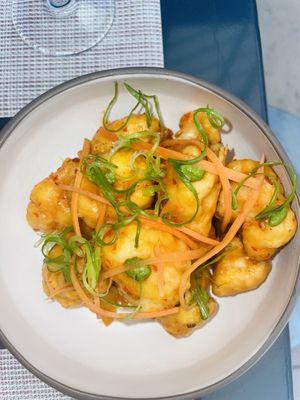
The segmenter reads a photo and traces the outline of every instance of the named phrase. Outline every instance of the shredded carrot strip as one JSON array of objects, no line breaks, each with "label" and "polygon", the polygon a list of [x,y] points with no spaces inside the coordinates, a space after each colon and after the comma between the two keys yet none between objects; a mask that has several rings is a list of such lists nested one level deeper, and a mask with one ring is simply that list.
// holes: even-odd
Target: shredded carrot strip
[{"label": "shredded carrot strip", "polygon": [[122,266],[108,270],[102,273],[101,277],[101,281],[104,281],[105,279],[112,278],[114,276],[122,273],[125,272],[131,268],[133,267],[128,266],[124,266],[124,265]]},{"label": "shredded carrot strip", "polygon": [[162,231],[169,233],[174,236],[178,238],[187,244],[191,249],[195,249],[198,248],[198,244],[191,240],[188,236],[181,232],[160,222],[143,217],[140,217],[141,221],[147,225],[156,229]]},{"label": "shredded carrot strip", "polygon": [[53,299],[56,295],[59,295],[65,292],[74,291],[74,289],[68,284],[63,285],[55,290],[52,289],[48,279],[48,270],[46,265],[44,265],[42,269],[42,277],[48,289],[49,293],[48,297],[49,299]]},{"label": "shredded carrot strip", "polygon": [[52,294],[47,297],[50,299],[51,299],[58,295],[60,295],[64,293],[73,291],[73,292],[75,291],[74,288],[73,288],[68,285],[69,286],[64,286],[58,289],[51,293]]},{"label": "shredded carrot strip", "polygon": [[[227,173],[226,168],[213,151],[207,146],[206,153],[209,160],[214,164],[219,176],[222,185],[224,197],[224,217],[222,223],[222,231],[224,231],[228,225],[231,219],[232,212],[231,203],[231,188]],[[162,143],[168,145],[192,145],[197,147],[203,150],[203,144],[198,140],[178,140],[171,139]]]},{"label": "shredded carrot strip", "polygon": [[176,252],[162,254],[158,257],[154,257],[146,259],[141,260],[140,263],[142,265],[153,265],[164,263],[174,263],[188,261],[201,257],[206,250],[207,252],[207,247],[202,247],[197,249],[193,250],[180,251]]},{"label": "shredded carrot strip", "polygon": [[211,238],[205,236],[199,233],[194,231],[187,227],[178,227],[177,229],[182,232],[190,236],[196,240],[214,246],[220,243],[218,240]]},{"label": "shredded carrot strip", "polygon": [[[161,146],[158,146],[155,152],[155,155],[167,159],[171,158],[181,160],[189,160],[194,158],[176,151],[165,148]],[[231,168],[224,167],[224,169],[228,178],[229,179],[235,182],[239,182],[249,175],[247,175],[241,172],[230,169]],[[199,164],[204,171],[214,174],[218,175],[218,171],[215,165],[209,161],[205,160],[201,160]],[[131,147],[136,150],[149,150],[152,148],[152,144],[150,143],[139,141],[141,142],[135,142],[131,144]],[[112,132],[109,132],[103,129],[100,134],[105,138],[109,140],[114,141],[118,140],[118,136]],[[256,189],[258,187],[259,183],[257,178],[250,177],[244,184],[248,187]],[[167,145],[169,141],[164,141],[161,145]]]},{"label": "shredded carrot strip", "polygon": [[[164,269],[163,264],[158,264],[156,265],[158,277],[158,289],[160,297],[163,297],[164,289],[163,291],[165,282],[164,279]],[[159,246],[158,246],[154,248],[154,252],[155,256],[160,256],[161,253],[160,252]]]},{"label": "shredded carrot strip", "polygon": [[68,191],[74,192],[84,196],[86,196],[90,198],[100,202],[104,204],[109,205],[109,203],[105,198],[101,196],[83,189],[74,187],[74,186],[62,184],[57,184],[58,187],[63,190]]},{"label": "shredded carrot strip", "polygon": [[106,211],[107,209],[107,204],[103,204],[100,210],[99,217],[98,215],[98,220],[96,226],[96,230],[98,230],[104,222],[105,218]]},{"label": "shredded carrot strip", "polygon": [[[212,245],[216,245],[220,242],[212,238],[207,237],[187,227],[179,227],[175,228],[169,227],[163,223],[160,219],[154,220],[146,218],[147,217],[140,216],[141,220],[158,229],[171,233],[184,241],[185,240],[188,245],[193,249],[192,241],[187,242],[187,238],[183,239],[183,236],[179,236],[178,231],[183,233],[193,238],[198,241]],[[78,193],[85,196],[89,197],[104,204],[109,204],[109,202],[103,197],[90,192],[79,188],[75,188],[69,185],[58,184],[57,186],[61,189],[64,190]]]},{"label": "shredded carrot strip", "polygon": [[[260,185],[257,189],[253,190],[244,206],[242,211],[237,217],[226,234],[224,238],[221,243],[220,243],[197,260],[183,273],[180,285],[179,293],[180,297],[180,301],[181,305],[185,305],[185,300],[184,296],[191,273],[202,264],[217,254],[225,248],[233,239],[245,221],[249,212],[252,208],[256,202],[259,195],[261,186],[263,182],[264,177],[262,174],[259,178]],[[262,167],[258,170],[259,172]]]},{"label": "shredded carrot strip", "polygon": [[207,156],[215,165],[219,173],[219,176],[223,190],[224,200],[224,215],[222,223],[222,231],[224,232],[226,229],[231,219],[232,212],[231,201],[232,196],[231,193],[231,188],[227,173],[226,172],[226,168],[216,155],[211,149],[207,148],[207,150],[206,148]]},{"label": "shredded carrot strip", "polygon": [[[141,260],[138,264],[141,265],[154,265],[157,267],[161,264],[169,262],[176,263],[180,262],[189,261],[200,257],[206,252],[207,248],[203,247],[195,250],[190,250],[186,251],[176,252],[161,254],[159,256],[155,256],[151,258]],[[111,269],[107,271],[102,274],[102,280],[109,278],[127,271],[127,270],[131,268],[130,266],[123,266],[125,265],[119,267]]]},{"label": "shredded carrot strip", "polygon": [[[75,263],[73,258],[73,262],[71,262],[70,273],[72,283],[78,295],[81,299],[84,304],[93,312],[97,315],[99,314],[101,317],[105,317],[117,319],[121,319],[128,318],[128,313],[119,313],[105,310],[100,307],[96,306],[93,302],[87,295],[81,286],[78,280],[75,269]],[[150,319],[173,314],[177,313],[179,310],[178,306],[173,308],[152,312],[140,312],[133,316],[134,319]]]},{"label": "shredded carrot strip", "polygon": [[[81,234],[78,217],[78,202],[79,194],[75,192],[74,191],[72,195],[71,206],[71,213],[72,221],[74,229],[76,235],[81,236]],[[80,188],[81,183],[83,176],[83,175],[81,171],[82,159],[88,155],[90,151],[90,143],[86,138],[84,141],[83,148],[81,153],[81,157],[79,166],[78,170],[76,174],[74,185],[75,188]]]}]

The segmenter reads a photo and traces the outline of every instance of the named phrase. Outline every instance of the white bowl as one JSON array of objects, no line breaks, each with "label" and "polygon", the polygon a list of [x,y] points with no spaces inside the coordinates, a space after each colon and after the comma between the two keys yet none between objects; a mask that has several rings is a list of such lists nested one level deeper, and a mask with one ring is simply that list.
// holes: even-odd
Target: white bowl
[{"label": "white bowl", "polygon": [[[30,192],[34,184],[57,168],[63,158],[74,156],[84,137],[92,137],[101,122],[101,115],[113,93],[113,81],[127,81],[146,92],[158,94],[167,126],[176,131],[180,115],[205,104],[213,106],[232,123],[232,132],[223,135],[223,141],[235,149],[236,156],[259,159],[263,152],[269,160],[279,159],[289,163],[283,150],[266,125],[246,105],[222,90],[193,77],[160,69],[128,69],[97,73],[81,77],[59,86],[43,95],[26,107],[6,126],[0,152],[0,213],[1,229],[0,252],[0,316],[1,338],[9,350],[32,372],[50,385],[67,394],[80,399],[111,398],[163,398],[186,399],[205,394],[235,379],[256,362],[275,340],[285,325],[295,301],[299,268],[299,234],[274,258],[272,271],[266,282],[257,290],[234,297],[218,299],[220,308],[216,317],[202,329],[185,339],[175,339],[164,331],[156,322],[128,323],[117,322],[106,328],[98,322],[92,313],[86,309],[65,310],[60,305],[46,301],[41,284],[41,253],[33,247],[37,237],[27,224],[25,214]],[[128,94],[121,90],[117,106],[112,117],[123,117],[129,110]],[[287,191],[291,188],[290,179],[284,168],[279,168],[279,175]],[[293,206],[299,221],[299,205],[296,200]]]}]

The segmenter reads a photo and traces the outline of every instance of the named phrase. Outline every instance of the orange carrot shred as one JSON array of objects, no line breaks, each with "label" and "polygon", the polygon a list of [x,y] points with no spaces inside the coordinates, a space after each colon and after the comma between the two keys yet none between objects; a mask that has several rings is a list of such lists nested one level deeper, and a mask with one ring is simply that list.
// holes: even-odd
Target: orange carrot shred
[{"label": "orange carrot shred", "polygon": [[[141,216],[139,218],[146,223],[161,230],[170,232],[171,233],[184,241],[185,240],[188,245],[192,248],[197,246],[192,245],[191,241],[187,242],[187,240],[182,238],[184,236],[179,235],[177,231],[181,232],[188,236],[189,236],[198,241],[212,245],[216,245],[220,242],[212,238],[207,237],[187,227],[180,227],[172,228],[174,227],[169,227],[163,223],[160,219],[154,220]],[[109,203],[105,198],[101,196],[82,189],[78,188],[68,185],[59,184],[57,185],[60,189],[64,190],[78,193],[85,196],[90,197],[90,198],[108,205]]]},{"label": "orange carrot shred", "polygon": [[[248,199],[245,203],[242,211],[237,217],[229,229],[221,243],[220,243],[197,260],[183,273],[180,285],[179,293],[180,297],[180,304],[185,306],[185,293],[191,273],[196,269],[202,264],[217,254],[225,248],[233,239],[245,221],[248,214],[256,202],[260,192],[260,188],[262,184],[264,177],[262,174],[259,178],[260,185],[257,189],[253,190]],[[262,163],[264,158],[263,157],[261,163]],[[260,171],[261,167],[258,171]]]},{"label": "orange carrot shred", "polygon": [[[76,235],[81,236],[81,234],[78,217],[78,202],[79,194],[75,192],[72,193],[71,206],[71,213],[72,221],[74,229]],[[81,167],[83,158],[87,156],[90,152],[90,143],[91,142],[86,139],[85,139],[83,144],[83,148],[81,153],[81,157],[78,170],[76,174],[74,185],[74,188],[80,188],[81,183],[82,181],[83,175],[81,171]]]},{"label": "orange carrot shred", "polygon": [[[119,313],[105,310],[99,306],[96,306],[91,299],[90,299],[81,286],[78,280],[75,269],[75,258],[73,257],[71,264],[70,271],[70,275],[72,283],[78,295],[84,304],[93,312],[97,315],[101,315],[101,317],[105,317],[117,319],[121,319],[128,318],[128,313]],[[173,308],[161,310],[162,311],[146,312],[140,312],[133,316],[134,319],[150,319],[157,318],[163,316],[175,314],[179,311],[179,307],[173,307]]]},{"label": "orange carrot shred", "polygon": [[224,200],[224,217],[222,223],[222,231],[224,232],[226,229],[231,219],[232,212],[231,201],[232,197],[231,192],[231,188],[229,180],[226,172],[225,167],[223,164],[216,155],[211,149],[207,148],[206,150],[207,154],[207,156],[215,165],[219,173],[219,176],[223,190]]},{"label": "orange carrot shred", "polygon": [[[222,222],[222,231],[226,231],[225,230],[231,219],[232,210],[231,205],[231,188],[227,173],[226,168],[214,152],[207,146],[206,151],[207,157],[214,165],[217,171],[222,185],[224,197],[224,208],[225,208],[223,221]],[[198,140],[177,140],[172,139],[164,142],[162,144],[173,145],[192,145],[196,146],[201,149],[203,149],[203,143]]]},{"label": "orange carrot shred", "polygon": [[196,243],[192,240],[185,234],[174,228],[170,227],[159,221],[153,220],[140,216],[141,221],[147,225],[156,229],[162,231],[169,233],[174,236],[178,238],[187,244],[191,249],[195,249],[198,248],[198,244]]},{"label": "orange carrot shred", "polygon": [[[190,160],[192,157],[173,150],[162,147],[163,145],[167,145],[172,140],[162,142],[162,146],[158,146],[155,151],[155,155],[167,159],[171,158],[181,160]],[[241,172],[230,169],[231,168],[224,167],[224,171],[226,171],[227,178],[235,182],[241,182],[247,175]],[[206,160],[202,160],[199,164],[204,171],[214,174],[218,175],[218,171],[215,165],[211,162]],[[150,143],[139,141],[141,142],[135,142],[131,144],[131,147],[136,150],[150,150],[154,146]],[[118,136],[113,133],[102,129],[101,134],[104,138],[109,140],[114,141],[118,140]],[[244,184],[248,187],[253,188],[257,188],[259,184],[258,179],[251,177]]]},{"label": "orange carrot shred", "polygon": [[96,230],[98,230],[104,222],[105,218],[105,216],[107,208],[107,204],[102,204],[102,206],[100,210],[96,226]]}]

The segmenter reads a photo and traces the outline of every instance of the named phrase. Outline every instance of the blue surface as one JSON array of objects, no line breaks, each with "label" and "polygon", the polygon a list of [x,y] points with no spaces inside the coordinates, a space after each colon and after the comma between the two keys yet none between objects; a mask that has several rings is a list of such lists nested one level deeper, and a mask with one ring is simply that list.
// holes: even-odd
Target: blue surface
[{"label": "blue surface", "polygon": [[[267,120],[267,111],[260,41],[257,17],[256,4],[254,0],[161,0],[161,4],[165,67],[194,75],[216,84],[234,94],[245,102],[260,115],[263,119]],[[287,327],[273,346],[259,362],[240,378],[223,389],[203,398],[202,400],[293,400],[290,346],[289,332]]]},{"label": "blue surface", "polygon": [[[300,160],[299,156],[300,142],[300,118],[279,109],[272,107],[268,107],[269,123],[273,131],[287,152],[299,177],[300,175]],[[300,346],[300,301],[298,301],[289,323],[292,350],[295,346]]]}]

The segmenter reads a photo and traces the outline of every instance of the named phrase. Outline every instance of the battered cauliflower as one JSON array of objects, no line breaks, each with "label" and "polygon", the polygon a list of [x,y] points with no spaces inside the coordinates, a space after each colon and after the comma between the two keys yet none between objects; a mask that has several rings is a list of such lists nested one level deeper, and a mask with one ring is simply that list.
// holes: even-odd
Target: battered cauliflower
[{"label": "battered cauliflower", "polygon": [[[252,209],[250,211],[245,222],[242,227],[242,239],[247,255],[257,260],[268,260],[275,254],[278,249],[288,243],[295,234],[297,227],[297,223],[295,215],[289,206],[287,208],[287,217],[278,225],[272,228],[265,220],[258,220],[254,217],[264,210],[271,200],[274,190],[273,180],[277,181],[279,189],[278,196],[274,205],[282,204],[285,199],[283,192],[282,186],[273,170],[269,167],[264,167],[265,176],[262,185],[258,198]],[[247,159],[235,160],[228,164],[227,167],[244,173],[249,174],[259,163],[255,161]],[[251,191],[248,187],[242,186],[237,195],[237,209],[232,212],[231,222],[233,222],[238,214],[241,210]],[[223,192],[221,191],[216,214],[221,219],[224,213],[224,207]],[[237,186],[236,183],[231,182],[233,192]]]},{"label": "battered cauliflower", "polygon": [[255,289],[263,283],[267,277],[271,269],[271,263],[268,261],[258,261],[249,257],[245,251],[243,244],[239,238],[235,237],[227,248],[232,249],[229,253],[224,256],[216,265],[214,268],[212,283],[212,290],[215,295],[220,297],[223,296],[230,296],[234,295]]},{"label": "battered cauliflower", "polygon": [[[188,112],[181,117],[179,124],[180,131],[176,134],[186,139],[199,139],[199,133],[194,123],[193,116],[193,112]],[[213,145],[220,142],[221,139],[220,130],[212,126],[208,118],[206,113],[200,112],[202,113],[198,113],[198,119],[201,124],[206,135],[208,139],[209,145]]]},{"label": "battered cauliflower", "polygon": [[[155,252],[158,251],[162,254],[178,251],[185,251],[188,249],[185,243],[168,233],[151,228],[143,225],[141,230],[138,249],[135,245],[136,223],[133,223],[119,230],[119,238],[114,245],[103,247],[103,265],[105,269],[113,269],[123,266],[126,260],[135,257],[146,259],[155,256]],[[163,271],[163,284],[161,294],[159,288],[158,266],[153,265],[151,274],[146,280],[142,281],[142,291],[143,295],[142,306],[142,311],[154,311],[173,307],[179,302],[179,288],[181,277],[186,268],[190,266],[190,261],[186,262],[175,262],[164,263],[162,267]],[[121,273],[112,278],[118,284],[119,288],[133,299],[137,301],[140,297],[141,287],[141,283],[136,281],[125,273]],[[105,240],[112,239],[109,234]]]}]

